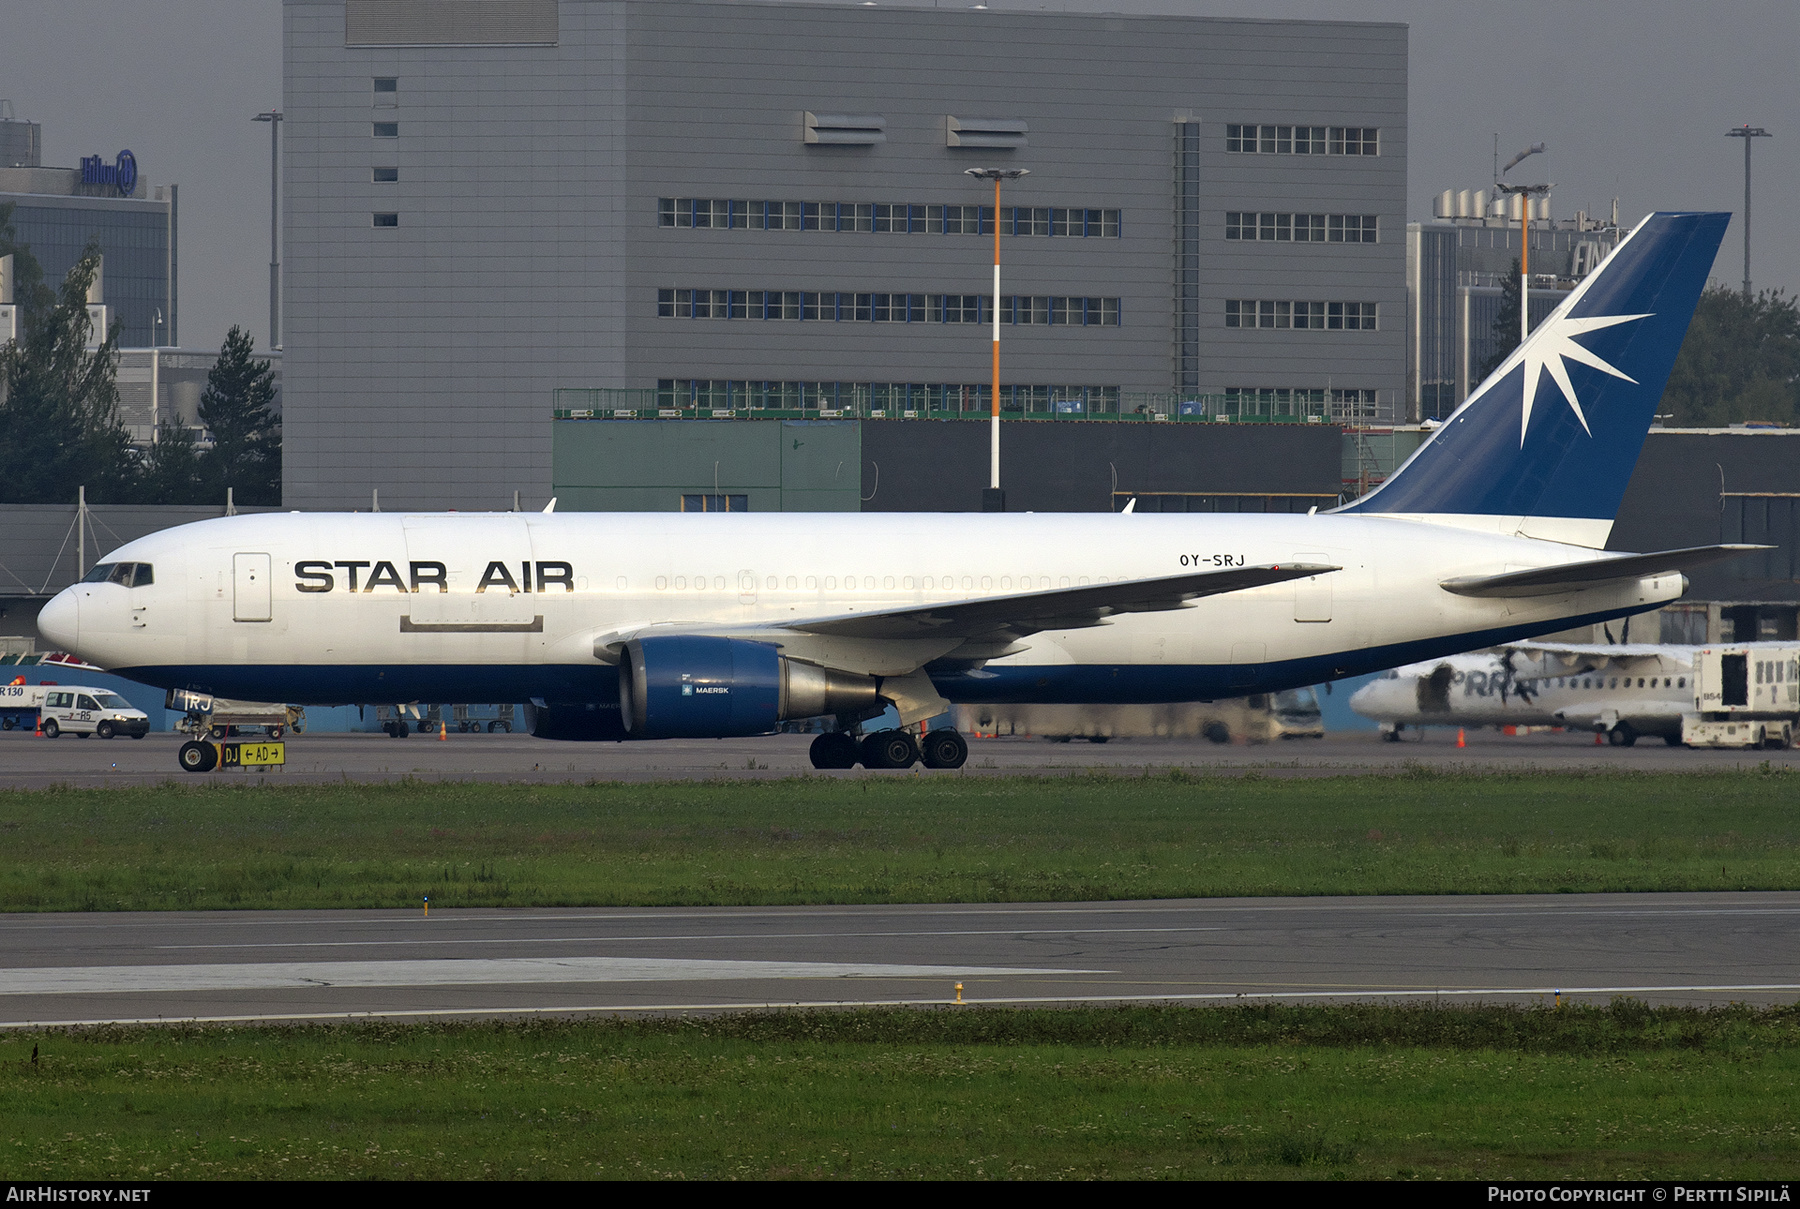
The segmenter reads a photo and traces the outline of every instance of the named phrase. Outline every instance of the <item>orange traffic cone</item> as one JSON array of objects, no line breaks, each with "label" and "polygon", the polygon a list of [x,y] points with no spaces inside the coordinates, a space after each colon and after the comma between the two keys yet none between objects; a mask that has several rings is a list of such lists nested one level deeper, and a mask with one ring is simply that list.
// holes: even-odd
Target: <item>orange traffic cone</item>
[{"label": "orange traffic cone", "polygon": [[1466,742],[1465,733],[1463,728],[1459,728],[1457,736],[1456,747],[1462,748],[1466,747]]},{"label": "orange traffic cone", "polygon": [[34,737],[43,737],[42,717],[41,711],[37,718]]},{"label": "orange traffic cone", "polygon": [[447,723],[440,721],[438,727],[438,737],[440,742],[447,742],[448,727]]},{"label": "orange traffic cone", "polygon": [[1594,746],[1603,746],[1603,737],[1601,732],[1596,731],[1595,733]]}]

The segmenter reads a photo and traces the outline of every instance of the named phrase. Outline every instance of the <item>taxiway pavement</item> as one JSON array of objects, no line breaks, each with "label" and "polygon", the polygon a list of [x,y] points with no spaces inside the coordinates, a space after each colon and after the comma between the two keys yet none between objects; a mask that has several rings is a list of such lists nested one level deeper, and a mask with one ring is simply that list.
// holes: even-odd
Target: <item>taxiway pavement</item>
[{"label": "taxiway pavement", "polygon": [[[161,732],[141,740],[62,737],[51,740],[16,731],[0,733],[0,788],[148,785],[166,781],[249,780],[280,784],[416,779],[500,782],[638,781],[735,778],[762,779],[801,775],[844,777],[912,775],[885,771],[814,772],[807,757],[811,736],[785,735],[726,740],[673,740],[639,743],[577,743],[544,741],[517,734],[388,737],[381,734],[302,734],[288,738],[286,767],[267,772],[223,768],[207,774],[184,774],[175,763],[180,736]],[[1674,771],[1749,768],[1764,762],[1800,767],[1800,750],[1690,750],[1644,739],[1632,748],[1596,746],[1588,733],[1506,736],[1493,731],[1469,731],[1466,747],[1457,747],[1455,730],[1434,730],[1398,743],[1383,743],[1374,732],[1350,732],[1253,746],[1178,740],[1053,743],[1031,738],[971,739],[969,761],[961,771],[918,770],[925,776],[1060,774],[1089,769],[1133,774],[1172,767],[1217,772],[1258,770],[1272,776],[1318,776],[1396,772],[1413,763],[1439,768]]]},{"label": "taxiway pavement", "polygon": [[1800,998],[1800,893],[1773,893],[1197,900],[1113,903],[752,908],[273,912],[0,915],[0,1027],[130,1021],[318,1019],[700,1011],[803,1005],[916,1004],[968,1003],[1065,1004],[1084,1002],[1395,999],[1452,1002],[1606,1001],[1620,994],[1660,1003],[1792,1002]]}]

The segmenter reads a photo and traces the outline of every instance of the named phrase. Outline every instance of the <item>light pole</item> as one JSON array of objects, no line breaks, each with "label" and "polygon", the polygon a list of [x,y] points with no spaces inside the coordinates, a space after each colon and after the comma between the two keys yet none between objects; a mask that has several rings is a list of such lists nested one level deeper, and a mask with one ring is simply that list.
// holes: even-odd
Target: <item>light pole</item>
[{"label": "light pole", "polygon": [[1030,173],[1028,169],[970,168],[965,173],[975,178],[992,180],[994,188],[994,208],[993,299],[990,485],[983,493],[983,512],[1005,512],[1005,500],[1000,481],[1000,247],[1001,185],[1004,180],[1015,180]]},{"label": "light pole", "polygon": [[256,115],[253,121],[269,123],[271,133],[271,241],[268,348],[279,348],[281,344],[279,321],[279,286],[280,274],[278,232],[278,131],[284,115],[279,111],[270,111]]},{"label": "light pole", "polygon": [[1745,126],[1727,131],[1727,136],[1741,138],[1744,146],[1744,269],[1743,292],[1746,302],[1751,298],[1750,238],[1751,230],[1751,148],[1753,139],[1761,137],[1773,137],[1765,128]]},{"label": "light pole", "polygon": [[1546,151],[1546,144],[1539,143],[1515,155],[1504,167],[1500,168],[1495,180],[1496,190],[1507,195],[1521,196],[1521,223],[1520,340],[1521,346],[1530,335],[1529,307],[1529,224],[1531,216],[1531,202],[1534,197],[1547,196],[1553,186],[1549,184],[1525,185],[1510,185],[1502,183],[1498,178],[1528,157]]}]

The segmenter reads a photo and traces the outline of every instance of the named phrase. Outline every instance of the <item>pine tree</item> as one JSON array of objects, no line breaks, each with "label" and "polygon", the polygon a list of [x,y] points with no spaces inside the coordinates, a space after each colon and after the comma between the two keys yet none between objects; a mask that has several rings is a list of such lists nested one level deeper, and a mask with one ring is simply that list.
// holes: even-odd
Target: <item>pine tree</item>
[{"label": "pine tree", "polygon": [[222,499],[228,486],[238,503],[279,505],[281,494],[280,420],[272,410],[274,392],[270,362],[252,360],[253,338],[235,325],[226,337],[199,403],[199,415],[213,443],[201,456],[202,477],[214,497]]},{"label": "pine tree", "polygon": [[1724,426],[1736,421],[1762,419],[1790,425],[1800,423],[1800,306],[1780,291],[1765,291],[1748,300],[1738,290],[1718,285],[1703,292],[1669,379],[1660,409],[1678,426]]},{"label": "pine tree", "polygon": [[[39,281],[27,285],[20,303],[22,330],[18,339],[0,347],[0,502],[74,501],[77,487],[86,486],[90,502],[125,500],[132,492],[135,468],[128,434],[118,418],[116,385],[118,325],[114,324],[94,349],[87,346],[93,334],[86,296],[101,259],[98,244],[91,242],[54,295]],[[15,244],[15,270],[21,261]]]},{"label": "pine tree", "polygon": [[1515,257],[1510,271],[1501,284],[1501,304],[1491,329],[1494,351],[1479,369],[1476,376],[1477,382],[1483,381],[1508,358],[1520,343],[1520,326],[1521,264]]}]

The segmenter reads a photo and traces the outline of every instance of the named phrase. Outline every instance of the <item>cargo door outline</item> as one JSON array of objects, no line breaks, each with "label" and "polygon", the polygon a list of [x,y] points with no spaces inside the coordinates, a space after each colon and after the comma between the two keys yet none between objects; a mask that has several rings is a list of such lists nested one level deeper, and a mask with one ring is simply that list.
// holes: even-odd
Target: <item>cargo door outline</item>
[{"label": "cargo door outline", "polygon": [[268,622],[272,620],[271,579],[271,556],[266,553],[236,553],[233,557],[234,595],[234,622]]}]

